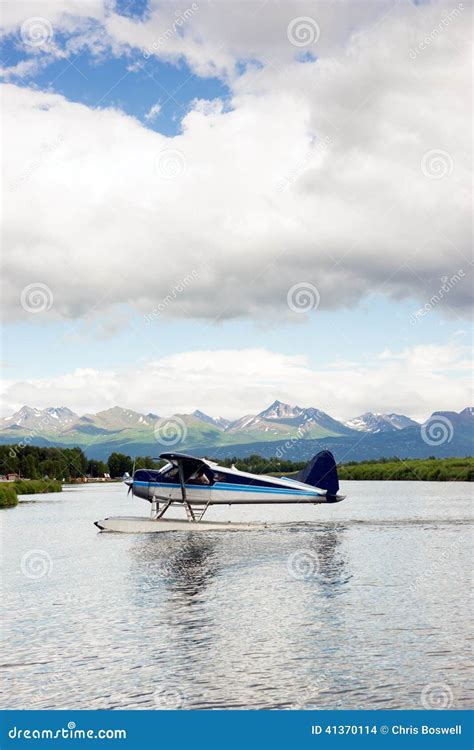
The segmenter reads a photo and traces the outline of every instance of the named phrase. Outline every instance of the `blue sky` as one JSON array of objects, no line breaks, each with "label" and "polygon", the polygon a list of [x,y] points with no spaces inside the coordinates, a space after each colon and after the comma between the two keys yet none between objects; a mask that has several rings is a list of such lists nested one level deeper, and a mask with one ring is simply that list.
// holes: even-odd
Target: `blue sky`
[{"label": "blue sky", "polygon": [[[182,118],[189,110],[195,99],[229,99],[229,90],[225,83],[215,78],[203,78],[194,74],[183,59],[174,65],[163,62],[152,56],[146,59],[140,50],[114,57],[107,55],[94,55],[86,48],[65,59],[52,60],[32,77],[15,79],[19,85],[30,86],[64,95],[70,101],[82,103],[92,108],[116,108],[141,121],[145,126],[171,136],[180,132]],[[1,52],[2,65],[12,67],[21,61],[32,57],[18,39],[18,33],[12,33],[3,41]],[[155,120],[146,119],[146,115],[157,102],[162,110]]]},{"label": "blue sky", "polygon": [[202,342],[206,349],[219,350],[232,341],[232,347],[262,346],[288,354],[304,352],[312,366],[325,367],[341,360],[369,362],[387,347],[396,351],[417,345],[437,345],[454,340],[470,344],[469,323],[464,320],[447,318],[442,314],[435,312],[413,324],[411,316],[418,308],[406,301],[397,303],[378,296],[350,310],[313,311],[297,322],[279,322],[276,326],[270,322],[232,321],[211,324],[207,321],[179,321],[162,318],[146,323],[142,315],[131,314],[127,308],[123,309],[118,332],[112,335],[103,330],[104,322],[100,319],[45,323],[40,321],[13,323],[5,329],[4,340],[7,378],[21,378],[27,371],[29,378],[62,374],[65,361],[71,369],[86,366],[100,369],[112,366],[128,366],[131,360],[143,362],[195,348],[198,342]]},{"label": "blue sky", "polygon": [[[445,135],[469,129],[469,118],[450,121],[449,107],[439,107],[431,86],[444,51],[437,38],[428,54],[416,46],[418,34],[442,17],[442,2],[401,8],[389,2],[330,15],[323,4],[313,19],[305,5],[251,3],[230,5],[228,13],[207,3],[193,11],[182,26],[173,25],[186,7],[143,2],[91,3],[83,14],[63,0],[56,5],[34,5],[44,42],[28,39],[31,6],[10,7],[1,54],[11,146],[6,178],[12,202],[5,235],[9,259],[7,319],[3,338],[7,412],[28,399],[43,407],[56,398],[81,411],[114,398],[145,411],[144,398],[126,388],[127,373],[172,355],[186,358],[187,378],[200,371],[199,351],[215,352],[216,371],[221,367],[220,352],[229,352],[229,373],[223,370],[214,401],[205,387],[196,386],[196,405],[214,412],[246,412],[284,391],[290,399],[330,411],[340,392],[350,392],[352,367],[355,393],[342,413],[372,409],[372,400],[418,416],[432,408],[463,407],[467,398],[466,353],[470,344],[469,259],[463,141]],[[238,364],[252,350],[267,350],[269,365],[259,374],[242,373],[241,402],[225,395]],[[180,299],[149,324],[143,318],[197,262],[201,263],[198,281]],[[110,393],[84,394],[84,385],[70,386],[76,369],[115,373]],[[462,79],[465,30],[454,16],[445,38],[460,54],[450,60],[446,80]],[[303,314],[288,311],[287,292],[302,282],[317,287],[317,308]],[[37,315],[17,303],[26,289],[39,282],[51,295],[51,304]],[[180,382],[170,363],[176,390],[161,398],[174,409],[187,402],[188,379]],[[304,387],[283,380],[289,360],[297,375],[304,360]],[[393,397],[391,366],[400,362],[400,395]],[[346,371],[346,380],[330,388],[333,372]],[[302,36],[292,37],[292,28],[309,18]],[[167,44],[150,46],[169,29]],[[235,312],[229,321],[224,315],[229,299]],[[392,47],[393,64],[381,52]],[[373,383],[367,381],[366,368],[375,372]],[[448,278],[448,292],[437,294]],[[324,393],[316,393],[327,375]]]}]

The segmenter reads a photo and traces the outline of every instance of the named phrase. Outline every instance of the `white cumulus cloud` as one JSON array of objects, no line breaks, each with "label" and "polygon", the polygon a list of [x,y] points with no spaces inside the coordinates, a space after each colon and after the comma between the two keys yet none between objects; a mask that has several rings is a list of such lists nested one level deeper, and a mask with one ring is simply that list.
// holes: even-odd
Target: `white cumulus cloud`
[{"label": "white cumulus cloud", "polygon": [[[462,280],[440,298],[439,309],[455,315],[467,309],[471,301],[469,144],[471,124],[470,101],[466,93],[470,78],[467,9],[450,19],[428,45],[420,46],[429,30],[437,28],[451,8],[440,3],[418,5],[381,3],[339,5],[298,3],[221,5],[205,3],[152,54],[175,60],[184,56],[197,74],[214,72],[228,79],[233,94],[230,103],[196,101],[176,137],[165,137],[115,109],[91,108],[56,95],[9,84],[3,86],[2,110],[9,149],[4,155],[4,293],[9,317],[27,316],[20,303],[22,289],[33,283],[47,284],[55,300],[48,314],[77,318],[92,308],[104,312],[121,302],[147,312],[180,280],[195,271],[195,279],[164,315],[209,318],[294,316],[286,297],[291,286],[306,282],[317,288],[321,309],[353,305],[376,290],[394,298],[410,297],[423,306],[438,291],[444,279],[462,270]],[[115,54],[149,45],[175,16],[176,7],[152,3],[145,19],[121,17],[99,2],[87,4],[81,17],[80,2],[28,3],[26,12],[51,16],[53,26],[80,34],[89,18],[101,25]],[[287,28],[293,17],[313,15],[318,22],[318,41],[308,49],[291,43]],[[25,15],[10,9],[6,24],[11,30]],[[318,58],[304,63],[296,61],[302,49]],[[247,59],[247,72],[237,74],[238,63]]]}]

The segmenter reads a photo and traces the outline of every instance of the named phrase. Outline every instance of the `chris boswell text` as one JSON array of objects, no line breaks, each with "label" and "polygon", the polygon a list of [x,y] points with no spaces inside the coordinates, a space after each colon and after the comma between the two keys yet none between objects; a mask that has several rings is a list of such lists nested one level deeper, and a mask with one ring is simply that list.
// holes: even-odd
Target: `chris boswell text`
[{"label": "chris boswell text", "polygon": [[316,735],[326,734],[337,735],[375,735],[379,734],[386,735],[462,735],[462,725],[458,724],[447,727],[443,726],[413,725],[405,725],[395,724],[391,726],[385,725],[356,725],[352,724],[340,725],[329,725],[325,726],[312,724],[311,727],[311,734]]}]

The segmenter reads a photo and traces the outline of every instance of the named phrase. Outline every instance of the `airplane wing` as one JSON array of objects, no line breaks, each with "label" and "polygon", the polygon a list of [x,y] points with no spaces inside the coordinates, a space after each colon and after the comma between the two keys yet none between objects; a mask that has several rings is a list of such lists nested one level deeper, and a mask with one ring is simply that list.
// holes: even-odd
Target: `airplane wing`
[{"label": "airplane wing", "polygon": [[160,453],[160,458],[171,462],[176,465],[182,465],[185,469],[185,473],[189,476],[201,467],[208,466],[206,462],[199,458],[194,457],[187,454],[175,452]]}]

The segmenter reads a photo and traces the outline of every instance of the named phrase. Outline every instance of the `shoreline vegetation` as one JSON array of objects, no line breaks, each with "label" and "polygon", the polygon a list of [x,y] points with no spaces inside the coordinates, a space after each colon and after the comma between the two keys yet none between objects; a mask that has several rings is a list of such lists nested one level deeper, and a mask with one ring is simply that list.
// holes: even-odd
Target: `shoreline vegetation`
[{"label": "shoreline vegetation", "polygon": [[[388,459],[381,459],[377,461],[354,462],[338,465],[339,480],[368,481],[438,481],[454,482],[458,481],[469,482],[474,481],[474,457],[456,458],[400,459],[395,457]],[[285,475],[289,476],[298,472],[294,471]],[[285,472],[278,472],[279,476]]]},{"label": "shoreline vegetation", "polygon": [[12,507],[18,504],[18,495],[40,494],[62,492],[62,483],[57,480],[25,480],[16,480],[12,482],[4,482],[0,483],[0,507]]},{"label": "shoreline vegetation", "polygon": [[439,459],[435,458],[402,460],[397,458],[381,461],[354,463],[346,464],[338,467],[339,477],[344,480],[362,480],[427,481],[454,482],[458,481],[469,482],[474,481],[474,457],[450,458]]},{"label": "shoreline vegetation", "polygon": [[58,480],[66,483],[91,480],[116,479],[121,479],[125,472],[131,473],[134,468],[149,468],[156,465],[152,457],[148,456],[140,456],[133,458],[128,455],[112,451],[106,462],[99,460],[89,459],[79,447],[69,448],[45,447],[41,446],[13,444],[0,445],[0,458],[1,472],[8,479],[9,475],[30,480]]}]

